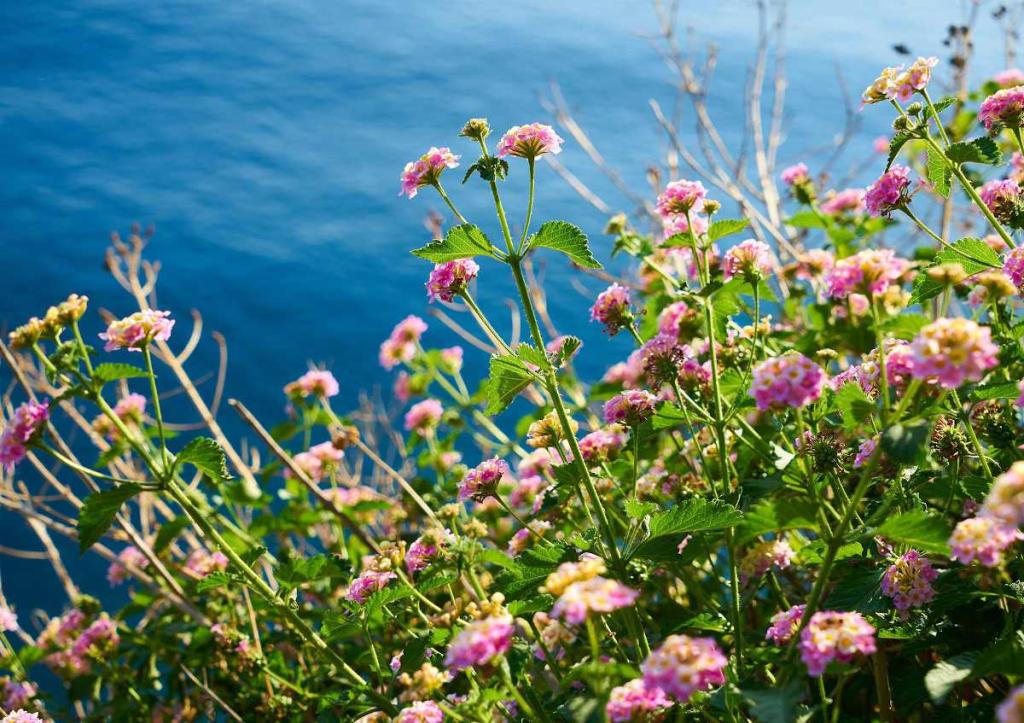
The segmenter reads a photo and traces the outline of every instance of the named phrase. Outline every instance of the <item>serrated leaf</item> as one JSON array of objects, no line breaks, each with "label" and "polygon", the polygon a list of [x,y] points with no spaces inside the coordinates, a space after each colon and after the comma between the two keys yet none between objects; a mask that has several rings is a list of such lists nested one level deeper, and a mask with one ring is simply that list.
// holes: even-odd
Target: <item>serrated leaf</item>
[{"label": "serrated leaf", "polygon": [[978,653],[964,653],[940,662],[925,675],[925,685],[933,702],[942,703],[956,684],[965,680],[970,676],[973,665],[978,656]]},{"label": "serrated leaf", "polygon": [[570,223],[563,221],[551,221],[543,224],[536,233],[529,239],[528,248],[532,249],[542,247],[558,251],[568,256],[573,263],[584,268],[599,269],[603,267],[593,255],[589,247],[587,237],[581,229]]},{"label": "serrated leaf", "polygon": [[996,399],[1017,399],[1021,394],[1019,384],[1016,382],[999,383],[991,384],[975,388],[972,393],[972,399],[979,401],[986,401]]},{"label": "serrated leaf", "polygon": [[481,230],[472,224],[464,224],[450,228],[443,239],[438,239],[423,247],[412,251],[413,255],[435,263],[442,263],[481,255],[494,256],[494,247]]},{"label": "serrated leaf", "polygon": [[574,336],[565,336],[558,350],[555,354],[553,362],[556,368],[559,368],[572,358],[576,352],[582,347],[582,341],[578,338]]},{"label": "serrated leaf", "polygon": [[863,614],[876,613],[886,608],[886,600],[882,596],[880,587],[883,570],[870,568],[853,567],[838,580],[826,602],[826,608],[835,610],[859,612]]},{"label": "serrated leaf", "polygon": [[797,706],[802,696],[802,687],[798,681],[791,681],[783,686],[778,686],[770,688],[750,688],[741,690],[742,695],[750,704],[754,719],[762,723],[790,723],[797,720]]},{"label": "serrated leaf", "polygon": [[530,371],[522,360],[515,356],[495,354],[491,356],[489,377],[486,386],[487,406],[485,410],[485,414],[496,414],[505,410],[515,399],[534,379]]},{"label": "serrated leaf", "polygon": [[788,498],[764,499],[745,513],[744,522],[738,536],[739,542],[744,543],[762,534],[769,532],[778,532],[791,529],[800,529],[817,530],[817,525],[814,505],[808,501]]},{"label": "serrated leaf", "polygon": [[892,541],[904,544],[921,552],[949,556],[948,540],[952,531],[946,520],[937,515],[932,515],[922,510],[912,510],[887,519],[876,531],[877,535]]},{"label": "serrated leaf", "polygon": [[930,319],[921,314],[913,313],[901,313],[882,322],[882,330],[897,338],[909,341],[913,339],[920,331],[925,326],[930,323]]},{"label": "serrated leaf", "polygon": [[295,559],[287,559],[275,569],[274,576],[280,583],[293,587],[327,576],[327,566],[329,559],[325,554],[319,554],[309,558]]},{"label": "serrated leaf", "polygon": [[947,160],[933,149],[929,149],[927,156],[927,177],[936,193],[945,199],[949,195],[952,172],[947,163]]},{"label": "serrated leaf", "polygon": [[527,363],[539,367],[543,368],[547,360],[546,353],[527,343],[520,343],[515,350],[518,357]]},{"label": "serrated leaf", "polygon": [[866,394],[858,382],[850,381],[843,385],[835,394],[835,404],[842,417],[844,429],[850,433],[870,418],[876,409],[875,405]]},{"label": "serrated leaf", "polygon": [[123,379],[138,378],[147,376],[147,372],[143,369],[127,363],[104,363],[96,366],[93,371],[93,378],[103,383],[107,383],[113,381]]},{"label": "serrated leaf", "polygon": [[743,514],[736,508],[721,501],[710,501],[698,498],[689,498],[678,503],[675,507],[652,515],[648,523],[649,536],[635,548],[629,556],[643,557],[649,553],[662,553],[665,544],[678,544],[686,534],[722,530],[736,525],[743,520]]},{"label": "serrated leaf", "polygon": [[908,425],[896,424],[886,429],[881,436],[881,447],[885,454],[894,461],[907,466],[915,464],[922,459],[931,430],[931,426],[926,423],[916,423]]},{"label": "serrated leaf", "polygon": [[992,165],[998,165],[1002,163],[1003,155],[997,143],[988,135],[968,141],[964,141],[952,144],[946,151],[947,157],[956,163],[976,163]]},{"label": "serrated leaf", "polygon": [[722,219],[713,222],[709,227],[707,233],[709,240],[712,242],[724,237],[741,232],[749,225],[749,219]]},{"label": "serrated leaf", "polygon": [[659,430],[673,428],[684,424],[686,421],[683,411],[680,407],[670,402],[665,402],[659,406],[652,418],[652,425],[655,430]]},{"label": "serrated leaf", "polygon": [[894,135],[889,144],[889,151],[885,171],[889,170],[902,148],[913,136],[909,133],[905,131],[900,131]]},{"label": "serrated leaf", "polygon": [[631,497],[625,501],[624,508],[628,517],[633,520],[638,520],[650,514],[653,514],[658,508],[658,504],[647,501],[642,501]]},{"label": "serrated leaf", "polygon": [[227,572],[223,571],[212,571],[199,581],[196,588],[198,592],[204,592],[208,590],[227,586],[232,582],[234,582],[236,578]]},{"label": "serrated leaf", "polygon": [[926,105],[924,109],[924,114],[926,118],[931,118],[936,117],[935,114],[939,114],[957,102],[957,98],[952,96],[946,96],[933,104],[934,106],[935,113],[932,112],[932,108]]},{"label": "serrated leaf", "polygon": [[958,263],[962,265],[966,273],[970,275],[992,268],[998,269],[1002,266],[999,256],[990,246],[980,239],[967,237],[954,242],[950,247],[943,247],[936,255],[936,263]]},{"label": "serrated leaf", "polygon": [[786,219],[786,224],[795,228],[826,228],[826,224],[818,214],[808,210],[804,210],[797,213]]},{"label": "serrated leaf", "polygon": [[224,482],[232,479],[227,467],[226,455],[216,441],[203,437],[199,437],[190,441],[175,457],[175,466],[186,463],[192,465],[215,482]]},{"label": "serrated leaf", "polygon": [[930,277],[926,271],[921,271],[915,276],[913,284],[911,297],[909,305],[922,304],[927,301],[936,297],[943,291],[943,285]]},{"label": "serrated leaf", "polygon": [[110,489],[90,494],[86,497],[80,510],[77,527],[78,531],[79,549],[83,553],[99,540],[111,526],[118,512],[124,503],[142,491],[141,485],[133,483],[123,483]]}]

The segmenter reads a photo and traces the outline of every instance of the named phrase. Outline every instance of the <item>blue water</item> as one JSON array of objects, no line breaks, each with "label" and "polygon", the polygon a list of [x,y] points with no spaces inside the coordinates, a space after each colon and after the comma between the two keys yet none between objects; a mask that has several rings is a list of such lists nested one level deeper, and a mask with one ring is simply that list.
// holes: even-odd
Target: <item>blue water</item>
[{"label": "blue water", "polygon": [[[648,3],[595,0],[501,3],[455,0],[439,3],[365,0],[227,3],[199,1],[148,3],[126,0],[46,0],[0,3],[0,328],[5,331],[73,291],[90,295],[95,305],[123,314],[131,304],[100,267],[109,232],[137,221],[157,228],[148,256],[161,260],[160,303],[178,316],[183,339],[189,309],[201,309],[208,328],[224,333],[230,344],[229,392],[270,420],[282,412],[281,386],[313,361],[327,363],[343,381],[342,406],[354,404],[358,390],[391,383],[376,362],[376,347],[398,318],[427,310],[422,284],[429,267],[406,252],[429,240],[422,218],[440,204],[427,192],[412,202],[396,195],[402,165],[434,144],[472,151],[455,133],[468,117],[486,115],[498,132],[511,125],[546,118],[538,99],[555,79],[609,161],[637,188],[665,148],[646,103],[652,96],[671,108],[671,79],[646,38],[657,28]],[[897,3],[873,0],[842,4],[801,0],[790,3],[788,137],[780,162],[798,161],[830,140],[841,120],[834,69],[838,65],[855,93],[883,66],[898,61],[890,46],[901,41],[916,53],[941,55],[947,17],[925,0]],[[697,46],[712,40],[722,47],[711,99],[728,140],[742,131],[742,98],[755,38],[752,2],[729,0],[683,20],[697,25]],[[551,313],[563,330],[584,336],[583,373],[594,376],[629,349],[624,338],[609,342],[587,323],[585,298],[564,283],[552,294]],[[592,234],[598,256],[607,259],[608,243],[599,235],[605,220],[542,165],[535,220],[572,219]],[[3,591],[24,611],[34,606],[60,607],[57,582],[40,565],[0,557]],[[457,189],[458,170],[448,180],[462,211],[498,237],[485,189],[477,183]],[[631,210],[569,141],[561,158],[616,209]],[[976,35],[979,72],[1001,70],[1002,44],[994,23],[983,20]],[[513,289],[496,267],[484,267],[479,292],[483,304],[498,313]],[[869,108],[854,152],[868,153],[871,139],[887,130],[888,112]],[[98,594],[106,586],[96,557],[68,560],[85,574],[84,590]],[[36,548],[35,540],[20,524],[0,524],[0,544]],[[190,364],[197,375],[215,367],[216,347],[208,342]],[[516,165],[506,191],[512,209],[521,208],[523,169]],[[427,342],[447,346],[457,339],[434,322]],[[568,277],[564,263],[554,260],[546,277],[556,283]],[[480,378],[485,360],[470,353],[468,377]]]}]

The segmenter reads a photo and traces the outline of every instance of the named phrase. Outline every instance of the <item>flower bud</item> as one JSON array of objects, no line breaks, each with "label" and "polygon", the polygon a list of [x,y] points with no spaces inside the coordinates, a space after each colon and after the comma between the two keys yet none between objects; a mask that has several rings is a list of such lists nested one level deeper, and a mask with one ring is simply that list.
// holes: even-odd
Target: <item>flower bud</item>
[{"label": "flower bud", "polygon": [[17,350],[30,348],[39,341],[43,334],[43,321],[33,316],[29,321],[12,331],[9,335],[9,341],[12,348]]},{"label": "flower bud", "polygon": [[928,276],[933,280],[946,286],[956,285],[966,279],[967,275],[963,266],[956,262],[946,262],[930,268],[927,271]]},{"label": "flower bud", "polygon": [[360,439],[360,435],[359,431],[355,426],[347,425],[343,425],[332,429],[332,444],[335,449],[342,450],[355,445]]},{"label": "flower bud", "polygon": [[718,212],[721,208],[721,203],[718,201],[713,199],[705,200],[703,209],[706,214],[710,216]]},{"label": "flower bud", "polygon": [[892,126],[894,130],[901,131],[908,130],[910,126],[908,119],[904,116],[899,116],[893,120]]},{"label": "flower bud", "polygon": [[609,219],[604,230],[604,234],[615,236],[621,234],[626,230],[628,223],[628,219],[625,213],[619,213]]},{"label": "flower bud", "polygon": [[465,137],[478,141],[484,141],[490,134],[491,130],[488,122],[486,118],[472,118],[466,122],[459,135]]},{"label": "flower bud", "polygon": [[923,111],[923,105],[919,102],[913,102],[906,107],[906,112],[911,115],[917,115]]}]

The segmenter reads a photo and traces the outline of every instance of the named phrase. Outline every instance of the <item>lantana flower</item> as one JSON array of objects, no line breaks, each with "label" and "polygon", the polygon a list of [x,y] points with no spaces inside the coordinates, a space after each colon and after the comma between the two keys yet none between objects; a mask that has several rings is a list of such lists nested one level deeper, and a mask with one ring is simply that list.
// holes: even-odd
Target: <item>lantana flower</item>
[{"label": "lantana flower", "polygon": [[736,276],[743,277],[751,283],[755,283],[759,280],[770,276],[772,269],[772,255],[770,247],[765,243],[752,239],[748,239],[731,248],[726,252],[722,263],[723,275],[726,281]]},{"label": "lantana flower", "polygon": [[36,402],[32,401],[24,403],[17,408],[0,433],[0,466],[10,470],[26,456],[28,447],[40,436],[49,418],[49,402]]},{"label": "lantana flower", "polygon": [[767,640],[779,646],[787,645],[797,632],[806,608],[805,604],[800,604],[774,614],[770,620],[770,625],[765,636]]},{"label": "lantana flower", "polygon": [[604,325],[605,330],[609,335],[614,336],[622,329],[633,323],[633,314],[631,306],[631,296],[628,288],[617,283],[614,283],[604,291],[599,294],[590,310],[591,321],[596,321]]},{"label": "lantana flower", "polygon": [[164,341],[169,340],[175,321],[170,318],[170,312],[145,309],[134,313],[127,317],[112,322],[104,333],[99,334],[99,338],[106,341],[104,351],[111,351],[119,349],[126,349],[130,351],[141,351],[143,347],[153,341]]},{"label": "lantana flower", "polygon": [[494,495],[503,477],[510,474],[510,470],[506,462],[496,457],[484,461],[468,472],[459,484],[458,496],[460,500],[469,500],[482,501]]},{"label": "lantana flower", "polygon": [[658,400],[653,394],[645,390],[627,390],[609,400],[604,406],[604,419],[607,424],[621,424],[627,426],[638,426],[653,415]]},{"label": "lantana flower", "polygon": [[951,558],[965,565],[975,561],[987,567],[997,567],[1001,564],[1004,552],[1017,541],[1024,538],[1020,530],[995,517],[978,516],[961,520],[954,529],[949,541],[951,552]]},{"label": "lantana flower", "polygon": [[997,132],[1003,128],[1018,129],[1024,127],[1024,84],[1013,87],[1005,88],[997,91],[982,101],[979,109],[978,118],[989,132]]},{"label": "lantana flower", "polygon": [[414,432],[422,437],[432,434],[440,422],[444,411],[440,402],[435,399],[429,398],[419,402],[411,407],[406,414],[404,420],[404,429]]},{"label": "lantana flower", "polygon": [[447,147],[432,147],[416,161],[407,162],[401,175],[401,188],[399,195],[405,195],[411,199],[415,197],[419,189],[425,186],[437,184],[443,171],[447,168],[457,168],[460,156],[456,155]]},{"label": "lantana flower", "polygon": [[894,211],[906,206],[910,200],[910,169],[900,165],[893,165],[888,171],[882,174],[865,192],[865,204],[869,215],[877,217],[888,217]]},{"label": "lantana flower", "polygon": [[955,389],[967,381],[980,381],[987,371],[997,364],[998,346],[991,342],[991,330],[971,320],[959,318],[941,318],[923,327],[910,346],[913,355],[911,372],[914,377],[927,380],[934,378],[942,388]]},{"label": "lantana flower", "polygon": [[694,693],[725,683],[724,670],[729,661],[712,638],[693,638],[685,635],[677,634],[668,636],[657,649],[653,650],[641,665],[645,686],[660,689],[680,703],[686,703]]},{"label": "lantana flower", "polygon": [[613,723],[634,723],[638,721],[652,720],[652,716],[662,710],[672,705],[672,700],[659,688],[648,686],[643,679],[639,678],[630,681],[611,690],[605,710],[609,720]]},{"label": "lantana flower", "polygon": [[812,677],[820,677],[829,663],[833,661],[850,662],[859,654],[870,654],[876,651],[875,628],[858,612],[821,611],[814,614],[801,634],[799,646],[801,657]]},{"label": "lantana flower", "polygon": [[318,399],[325,399],[336,396],[340,390],[337,380],[329,370],[314,369],[307,372],[297,379],[284,387],[284,391],[288,396],[301,398],[314,397]]},{"label": "lantana flower", "polygon": [[902,612],[912,607],[921,607],[931,601],[936,594],[932,584],[938,576],[938,572],[925,557],[915,550],[909,550],[887,568],[882,577],[881,587],[882,593],[893,599],[894,606]]},{"label": "lantana flower", "polygon": [[563,619],[569,624],[578,625],[585,622],[588,615],[609,613],[632,605],[639,595],[639,591],[630,588],[617,581],[599,576],[575,582],[567,586],[552,608],[551,617]]},{"label": "lantana flower", "polygon": [[454,673],[467,668],[487,666],[509,650],[514,632],[514,622],[511,616],[505,614],[485,618],[470,623],[456,635],[449,646],[445,661],[446,667]]},{"label": "lantana flower", "polygon": [[466,258],[437,264],[430,273],[426,286],[429,301],[439,300],[450,303],[458,295],[466,291],[471,281],[476,278],[479,271],[479,265],[471,259]]},{"label": "lantana flower", "polygon": [[767,359],[758,364],[754,369],[750,393],[756,400],[758,409],[763,410],[788,408],[800,408],[815,401],[820,397],[826,382],[826,374],[820,366],[798,352],[792,351],[780,356]]},{"label": "lantana flower", "polygon": [[561,145],[564,141],[554,130],[551,126],[539,123],[533,123],[528,125],[511,127],[501,138],[497,147],[497,156],[502,157],[510,155],[528,159],[533,159],[546,153],[557,154],[561,153]]}]

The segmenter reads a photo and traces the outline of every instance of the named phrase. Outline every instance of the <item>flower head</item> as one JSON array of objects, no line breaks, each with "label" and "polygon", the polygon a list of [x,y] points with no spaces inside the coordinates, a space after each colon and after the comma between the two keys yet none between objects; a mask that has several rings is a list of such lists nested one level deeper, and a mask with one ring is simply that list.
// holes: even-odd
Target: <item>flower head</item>
[{"label": "flower head", "polygon": [[978,516],[961,520],[954,529],[949,541],[951,552],[951,558],[965,564],[976,561],[987,567],[997,567],[1001,564],[1003,553],[1013,544],[1024,537],[1018,529],[1010,526],[998,518]]},{"label": "flower head", "polygon": [[1021,215],[1024,211],[1024,200],[1021,189],[1016,180],[1007,179],[1003,180],[993,180],[986,183],[978,190],[978,194],[984,203],[996,218],[1002,223],[1017,227]]},{"label": "flower head", "polygon": [[680,216],[684,218],[689,214],[702,211],[707,192],[701,181],[678,180],[668,184],[663,192],[658,197],[656,204],[656,210],[662,218],[668,220]]},{"label": "flower head", "polygon": [[1024,461],[1017,461],[1004,473],[995,480],[981,507],[979,514],[983,516],[996,518],[1011,526],[1024,527]]},{"label": "flower head", "polygon": [[428,185],[436,185],[443,171],[447,168],[454,168],[458,166],[458,161],[460,157],[452,153],[448,147],[431,147],[426,153],[417,160],[407,163],[401,175],[401,188],[399,195],[406,195],[410,199],[416,196],[419,188]]},{"label": "flower head", "polygon": [[606,572],[606,566],[602,559],[590,553],[581,556],[578,561],[561,563],[556,570],[550,573],[540,591],[560,597],[571,584],[592,579]]},{"label": "flower head", "polygon": [[604,291],[599,294],[590,310],[591,320],[596,321],[603,324],[607,333],[612,336],[616,335],[621,329],[630,325],[633,320],[633,313],[631,307],[631,298],[629,290],[620,284],[614,283]]},{"label": "flower head", "polygon": [[877,179],[865,192],[865,202],[867,210],[870,215],[878,217],[882,216],[887,217],[894,211],[906,205],[910,199],[910,190],[911,182],[909,177],[910,169],[900,165],[893,165],[890,169]]},{"label": "flower head", "polygon": [[903,72],[896,77],[893,90],[897,99],[902,102],[909,100],[915,92],[925,90],[931,78],[932,70],[938,63],[938,58],[934,57],[925,58],[920,57]]},{"label": "flower head", "polygon": [[874,454],[878,445],[878,438],[870,437],[861,441],[854,459],[853,466],[858,469],[864,466]]},{"label": "flower head", "polygon": [[582,624],[590,613],[609,613],[633,604],[640,593],[617,581],[598,576],[575,582],[566,587],[551,610],[552,617],[563,619],[568,623],[575,625]]},{"label": "flower head", "polygon": [[901,65],[894,67],[886,67],[881,73],[865,90],[862,95],[862,100],[864,104],[872,104],[895,99],[897,94],[897,79],[903,69]]},{"label": "flower head", "polygon": [[851,188],[836,192],[830,192],[820,204],[821,212],[832,217],[838,217],[846,215],[857,215],[865,211],[865,190],[860,188]]},{"label": "flower head", "polygon": [[902,612],[912,607],[920,607],[931,601],[935,594],[932,584],[939,574],[927,559],[915,550],[910,550],[895,561],[883,574],[881,586],[882,593],[893,599],[894,606]]},{"label": "flower head", "polygon": [[456,635],[449,646],[444,664],[454,673],[470,667],[477,667],[489,665],[510,648],[514,630],[514,623],[511,616],[504,614],[484,618],[470,623]]},{"label": "flower head", "polygon": [[427,325],[419,316],[409,315],[395,326],[390,335],[380,346],[379,360],[382,367],[389,370],[402,363],[409,362],[416,356],[417,346],[423,334],[427,329]]},{"label": "flower head", "polygon": [[898,257],[890,249],[868,249],[837,261],[832,269],[826,275],[825,280],[828,296],[834,299],[844,299],[855,293],[871,296],[883,295],[891,285],[898,283],[909,267],[909,261]]},{"label": "flower head", "polygon": [[632,680],[625,684],[612,689],[606,706],[606,713],[611,723],[641,723],[652,719],[652,715],[672,705],[672,701],[660,688],[648,686],[642,678]]},{"label": "flower head", "polygon": [[741,559],[739,567],[740,578],[743,583],[753,579],[758,579],[773,567],[781,570],[790,566],[796,554],[786,541],[777,539],[761,542],[751,548]]},{"label": "flower head", "polygon": [[226,570],[229,564],[229,560],[222,552],[218,551],[210,553],[203,549],[197,549],[190,555],[185,564],[184,569],[195,577],[200,578],[204,578],[213,572]]},{"label": "flower head", "polygon": [[426,286],[429,301],[441,300],[449,303],[459,294],[465,291],[472,280],[476,278],[479,271],[479,265],[471,259],[467,258],[436,264],[430,274]]},{"label": "flower head", "polygon": [[1018,246],[1009,251],[1004,258],[1002,270],[1018,289],[1024,288],[1024,246]]},{"label": "flower head", "polygon": [[305,373],[301,377],[285,386],[284,391],[289,397],[298,398],[316,397],[318,399],[326,399],[337,395],[340,390],[337,380],[330,371],[317,369],[313,369]]},{"label": "flower head", "polygon": [[557,154],[561,153],[561,145],[564,141],[554,130],[551,126],[539,123],[534,123],[528,125],[512,127],[503,135],[498,144],[497,153],[500,158],[509,155],[529,159],[533,159],[546,153]]},{"label": "flower head", "polygon": [[582,458],[592,466],[613,460],[626,444],[627,437],[622,428],[616,425],[610,425],[604,428],[599,429],[584,436],[579,442],[579,446]]},{"label": "flower head", "polygon": [[146,309],[134,313],[129,316],[111,323],[106,332],[99,334],[99,338],[105,340],[105,351],[112,351],[118,349],[126,349],[130,351],[140,351],[152,341],[165,341],[169,339],[175,322],[169,318],[171,312]]},{"label": "flower head", "polygon": [[875,629],[860,613],[848,612],[822,611],[814,614],[801,634],[799,647],[802,659],[812,677],[820,677],[829,663],[833,661],[850,662],[858,654],[870,654],[876,652]]},{"label": "flower head", "polygon": [[140,550],[133,545],[129,545],[120,552],[117,557],[117,561],[112,563],[108,568],[107,577],[108,582],[112,587],[121,584],[128,576],[129,572],[128,567],[133,567],[139,570],[144,570],[148,564],[148,560]]},{"label": "flower head", "polygon": [[725,683],[724,669],[728,661],[716,642],[710,638],[693,638],[679,634],[668,636],[658,648],[652,651],[641,665],[644,683],[649,687],[661,690],[681,703],[685,703],[694,693]]},{"label": "flower head", "polygon": [[0,723],[44,723],[43,719],[36,713],[27,711],[19,708],[8,713],[0,720]]},{"label": "flower head", "polygon": [[1004,128],[1019,128],[1024,127],[1024,84],[1013,87],[1005,88],[997,91],[982,102],[979,109],[978,118],[989,132],[997,132]]},{"label": "flower head", "polygon": [[990,329],[971,320],[958,318],[941,318],[923,328],[911,344],[912,358],[911,374],[916,378],[923,379],[936,378],[939,384],[946,389],[956,389],[966,381],[979,381],[988,369],[996,365],[999,348],[992,342]]},{"label": "flower head", "polygon": [[390,571],[380,571],[371,569],[363,571],[349,586],[345,597],[351,601],[363,605],[371,595],[387,586],[388,582],[397,577],[395,573]]},{"label": "flower head", "polygon": [[653,415],[658,400],[651,392],[644,390],[627,390],[609,400],[604,406],[604,419],[607,424],[622,424],[626,426],[638,426]]},{"label": "flower head", "polygon": [[[323,478],[325,471],[330,471],[341,461],[344,455],[343,450],[337,448],[333,442],[329,441],[315,445],[308,450],[294,455],[293,460],[300,469],[314,482],[318,482]],[[295,476],[291,469],[286,467],[284,475],[287,479]]]},{"label": "flower head", "polygon": [[498,485],[504,476],[512,474],[506,462],[496,456],[481,463],[467,473],[459,485],[458,496],[460,500],[472,499],[476,501],[482,501],[495,494]]},{"label": "flower head", "polygon": [[780,356],[767,359],[756,366],[753,373],[753,381],[750,392],[755,399],[759,410],[778,409],[789,407],[799,408],[815,401],[820,397],[826,381],[826,374],[822,368],[800,353],[793,351]]},{"label": "flower head", "polygon": [[49,418],[49,402],[37,402],[31,401],[22,404],[17,408],[0,433],[0,466],[10,469],[26,456],[28,446],[41,434]]},{"label": "flower head", "polygon": [[801,162],[786,168],[781,172],[780,177],[783,182],[788,186],[793,186],[797,184],[806,182],[810,180],[808,168],[806,164]]},{"label": "flower head", "polygon": [[742,276],[753,284],[759,279],[768,277],[771,273],[772,267],[772,255],[770,247],[766,244],[752,239],[748,239],[733,247],[726,252],[722,265],[724,278],[728,280],[735,276]]},{"label": "flower head", "polygon": [[801,604],[792,607],[785,611],[781,611],[772,616],[765,638],[779,646],[787,645],[796,633],[807,606]]},{"label": "flower head", "polygon": [[996,710],[996,720],[1000,723],[1024,723],[1024,685],[1019,685],[1010,691],[1007,697],[1000,704]]},{"label": "flower head", "polygon": [[412,431],[424,438],[433,432],[440,422],[443,414],[443,407],[439,401],[431,398],[419,402],[411,407],[406,414],[404,420],[404,426],[407,431]]}]

